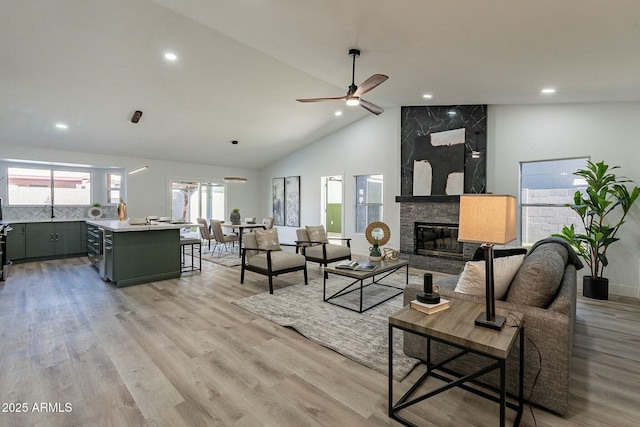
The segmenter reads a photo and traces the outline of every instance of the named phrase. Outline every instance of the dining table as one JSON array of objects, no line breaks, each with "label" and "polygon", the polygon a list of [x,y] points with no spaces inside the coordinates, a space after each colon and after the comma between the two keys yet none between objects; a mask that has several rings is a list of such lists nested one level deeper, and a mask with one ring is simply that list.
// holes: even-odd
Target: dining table
[{"label": "dining table", "polygon": [[243,233],[246,228],[250,230],[259,228],[266,229],[266,225],[259,223],[245,223],[245,222],[238,224],[233,224],[229,222],[222,222],[221,225],[224,228],[233,230],[238,230],[239,257],[241,257],[242,251],[241,252],[242,244],[242,239]]}]

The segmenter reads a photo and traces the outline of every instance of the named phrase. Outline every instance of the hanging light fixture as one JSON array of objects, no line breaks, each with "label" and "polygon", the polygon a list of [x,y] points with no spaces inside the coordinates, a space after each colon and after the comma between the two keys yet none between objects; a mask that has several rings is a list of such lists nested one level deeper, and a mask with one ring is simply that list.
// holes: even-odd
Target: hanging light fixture
[{"label": "hanging light fixture", "polygon": [[[143,113],[139,110],[136,110],[133,114],[131,118],[131,122],[134,124],[138,123]],[[140,172],[149,168],[148,164],[143,166],[135,167],[127,173],[130,175]],[[137,141],[137,137],[135,142],[134,140],[134,167],[136,164],[136,157]]]},{"label": "hanging light fixture", "polygon": [[146,166],[141,166],[133,169],[128,172],[129,176],[130,175],[140,172],[149,168],[149,166],[145,165]]},{"label": "hanging light fixture", "polygon": [[243,177],[224,177],[223,179],[225,183],[243,183],[247,182],[247,178]]}]

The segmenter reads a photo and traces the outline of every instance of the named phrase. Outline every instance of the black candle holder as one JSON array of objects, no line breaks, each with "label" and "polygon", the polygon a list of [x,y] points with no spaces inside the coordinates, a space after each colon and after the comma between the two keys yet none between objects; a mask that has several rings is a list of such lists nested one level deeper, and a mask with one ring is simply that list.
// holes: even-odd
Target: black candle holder
[{"label": "black candle holder", "polygon": [[424,292],[419,292],[416,297],[418,301],[423,303],[430,304],[436,304],[440,302],[440,297],[439,293],[433,291],[433,277],[431,273],[424,273]]}]

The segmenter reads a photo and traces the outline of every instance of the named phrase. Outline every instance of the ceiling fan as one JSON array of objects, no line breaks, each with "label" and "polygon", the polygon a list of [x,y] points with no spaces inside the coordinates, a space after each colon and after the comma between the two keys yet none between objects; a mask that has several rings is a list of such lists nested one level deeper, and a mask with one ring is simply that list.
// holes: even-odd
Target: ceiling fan
[{"label": "ceiling fan", "polygon": [[346,95],[341,97],[310,98],[306,99],[297,99],[298,102],[317,102],[333,100],[345,100],[347,105],[351,106],[355,106],[359,105],[374,114],[379,115],[384,111],[381,107],[364,100],[361,97],[388,79],[388,76],[380,74],[374,74],[364,81],[359,87],[355,85],[355,63],[356,57],[360,56],[360,49],[349,49],[349,55],[353,57],[352,78],[352,82]]}]

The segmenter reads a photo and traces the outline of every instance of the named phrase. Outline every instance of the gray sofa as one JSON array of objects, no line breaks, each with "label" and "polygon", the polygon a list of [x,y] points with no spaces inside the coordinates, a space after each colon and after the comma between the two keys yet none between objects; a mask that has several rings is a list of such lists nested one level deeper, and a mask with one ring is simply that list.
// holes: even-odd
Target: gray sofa
[{"label": "gray sofa", "polygon": [[[549,238],[537,243],[529,251],[510,285],[505,300],[497,300],[495,306],[523,313],[525,328],[525,366],[524,385],[525,399],[559,414],[565,414],[568,406],[569,389],[576,307],[576,270],[582,268],[582,264],[573,251],[565,242],[557,238]],[[451,276],[436,282],[443,298],[452,297],[484,303],[484,297],[453,292],[459,276]],[[426,339],[406,332],[404,339],[404,350],[407,355],[426,361]],[[507,392],[517,394],[517,377],[519,346],[517,341],[507,360]],[[448,367],[459,374],[467,374],[488,363],[486,359],[473,355],[466,355]],[[456,353],[455,349],[432,341],[432,363],[437,363]],[[404,291],[404,305],[416,298],[417,292],[422,291],[422,286],[409,284]],[[480,377],[481,381],[497,388],[498,384],[498,372],[493,372]]]}]

